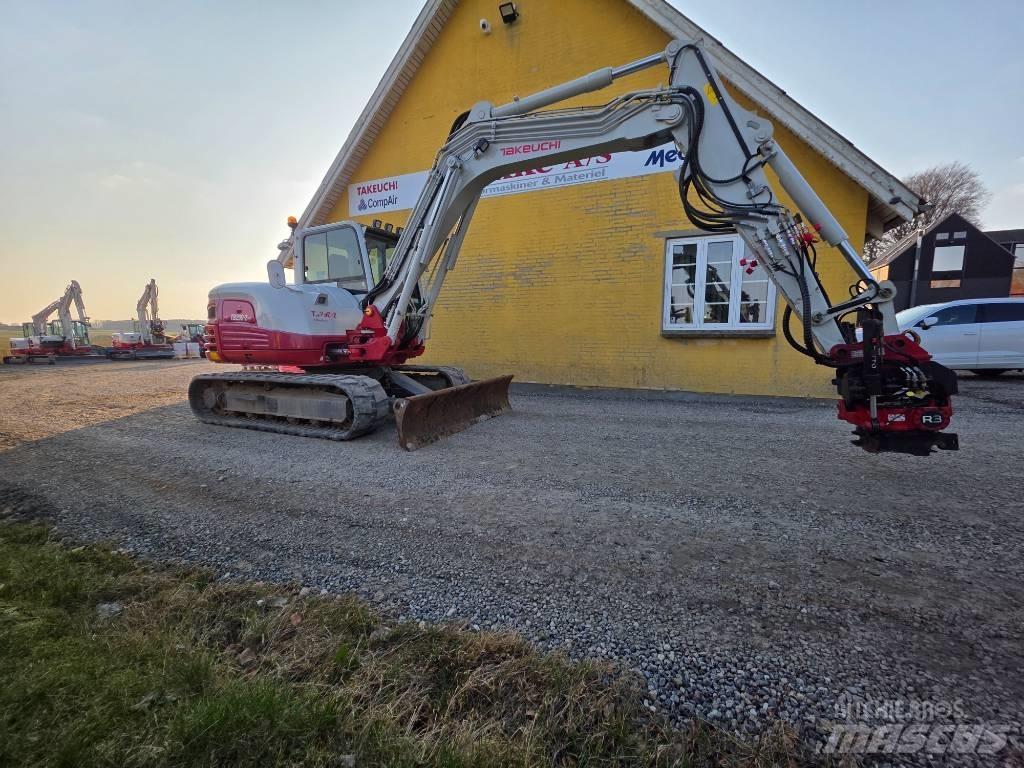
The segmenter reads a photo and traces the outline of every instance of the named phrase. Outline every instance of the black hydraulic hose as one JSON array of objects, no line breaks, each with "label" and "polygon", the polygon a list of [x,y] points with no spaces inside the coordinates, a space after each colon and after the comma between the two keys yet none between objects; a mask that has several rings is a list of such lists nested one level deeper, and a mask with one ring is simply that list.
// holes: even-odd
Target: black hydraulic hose
[{"label": "black hydraulic hose", "polygon": [[[689,114],[687,144],[682,160],[679,179],[679,190],[681,201],[688,219],[698,227],[707,231],[718,232],[730,231],[735,228],[736,219],[755,212],[765,215],[779,215],[772,190],[768,189],[768,201],[743,204],[727,201],[717,195],[711,185],[731,183],[746,178],[753,161],[757,165],[765,164],[746,153],[746,146],[741,146],[747,156],[738,175],[727,179],[717,179],[705,173],[700,160],[700,141],[705,119],[703,96],[692,87],[679,88],[680,93],[688,97],[682,104]],[[689,194],[692,189],[700,202],[709,210],[700,210],[690,202]]]},{"label": "black hydraulic hose", "polygon": [[790,323],[793,312],[791,306],[787,303],[783,313],[782,326],[784,336],[789,344],[797,351],[809,357],[814,357],[813,352],[797,342],[791,331]]},{"label": "black hydraulic hose", "polygon": [[[803,334],[805,347],[801,348],[795,345],[798,350],[802,350],[817,363],[825,366],[836,367],[836,363],[829,357],[818,352],[814,347],[813,331],[810,317],[811,309],[810,295],[807,280],[806,270],[807,258],[806,254],[801,254],[801,267],[798,279],[801,296]],[[791,308],[788,304],[784,316],[784,329],[786,330],[787,340],[791,338],[788,332],[789,328],[788,324],[789,316],[792,312]]]}]

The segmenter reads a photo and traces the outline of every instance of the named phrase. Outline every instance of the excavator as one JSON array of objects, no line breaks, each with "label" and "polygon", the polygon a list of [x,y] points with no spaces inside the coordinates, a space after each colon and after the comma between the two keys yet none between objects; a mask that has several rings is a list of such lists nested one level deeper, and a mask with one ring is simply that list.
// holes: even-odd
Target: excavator
[{"label": "excavator", "polygon": [[[95,356],[89,337],[89,319],[86,313],[81,287],[77,281],[72,280],[61,297],[52,302],[33,316],[31,322],[22,324],[23,338],[10,338],[10,353],[2,359],[4,363],[19,363],[42,362],[53,364],[59,358],[78,358]],[[77,311],[78,319],[74,320],[71,313],[72,304]],[[48,319],[56,312],[58,318],[55,322]]]},{"label": "excavator", "polygon": [[174,357],[174,350],[165,333],[164,323],[159,319],[158,300],[158,289],[155,279],[151,279],[146,285],[137,303],[137,318],[134,324],[136,329],[131,332],[120,332],[112,335],[112,345],[107,354],[108,358],[115,360],[160,359],[169,359]]},{"label": "excavator", "polygon": [[[853,426],[854,444],[868,451],[929,455],[935,450],[958,450],[958,435],[948,432],[957,376],[931,358],[912,332],[900,332],[893,314],[894,285],[874,279],[841,226],[773,137],[771,122],[741,107],[729,94],[709,57],[698,43],[678,39],[656,54],[618,67],[608,67],[500,106],[481,101],[459,117],[438,153],[425,186],[401,234],[349,221],[301,228],[290,218],[295,280],[288,285],[284,272],[288,251],[268,263],[268,283],[226,283],[210,290],[205,340],[208,358],[213,362],[279,366],[276,372],[239,371],[198,375],[189,385],[189,405],[200,422],[344,441],[369,432],[394,414],[401,446],[411,450],[510,409],[508,391],[511,375],[474,383],[458,368],[406,364],[423,353],[445,278],[453,268],[483,189],[494,180],[538,167],[583,160],[610,152],[646,150],[674,141],[683,160],[677,179],[683,212],[698,229],[739,234],[748,252],[738,269],[762,266],[784,299],[783,334],[795,351],[832,370],[838,394],[838,418]],[[669,85],[626,93],[597,107],[557,108],[559,102],[602,89],[633,73],[667,64]],[[817,242],[831,245],[848,264],[855,278],[848,295],[832,302],[816,274]],[[779,199],[766,173],[769,168],[798,210],[790,211]]]}]

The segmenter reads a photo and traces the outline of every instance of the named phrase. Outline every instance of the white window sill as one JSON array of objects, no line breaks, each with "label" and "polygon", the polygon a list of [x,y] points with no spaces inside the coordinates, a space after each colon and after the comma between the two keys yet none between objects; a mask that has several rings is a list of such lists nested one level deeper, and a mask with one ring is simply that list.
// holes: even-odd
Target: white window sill
[{"label": "white window sill", "polygon": [[774,329],[769,328],[747,329],[738,329],[680,328],[666,329],[662,328],[661,335],[666,338],[773,338],[776,334]]}]

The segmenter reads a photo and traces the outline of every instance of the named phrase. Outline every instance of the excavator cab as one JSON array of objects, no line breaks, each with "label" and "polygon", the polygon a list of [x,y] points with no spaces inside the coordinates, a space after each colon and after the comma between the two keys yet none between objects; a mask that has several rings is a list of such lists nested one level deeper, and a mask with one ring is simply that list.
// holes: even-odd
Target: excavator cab
[{"label": "excavator cab", "polygon": [[72,334],[75,340],[77,347],[86,347],[91,346],[91,343],[89,335],[89,327],[87,324],[80,321],[72,321]]},{"label": "excavator cab", "polygon": [[63,337],[65,345],[73,339],[75,349],[91,346],[87,324],[81,321],[72,320],[70,329],[65,329],[64,324],[61,320],[56,320],[49,323],[48,329],[50,337]]}]

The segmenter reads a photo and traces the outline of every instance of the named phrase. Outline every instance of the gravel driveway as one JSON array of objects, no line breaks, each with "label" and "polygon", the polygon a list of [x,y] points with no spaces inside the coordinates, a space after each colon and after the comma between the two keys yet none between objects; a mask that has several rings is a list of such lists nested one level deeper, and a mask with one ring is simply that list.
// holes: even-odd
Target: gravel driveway
[{"label": "gravel driveway", "polygon": [[397,615],[431,621],[463,620],[475,627],[515,628],[542,645],[578,655],[617,658],[647,677],[651,705],[680,720],[695,713],[742,732],[776,715],[802,725],[840,718],[850,701],[947,702],[988,723],[1020,723],[1024,696],[1024,536],[1021,450],[1024,433],[1024,375],[989,381],[964,377],[956,421],[963,450],[924,457],[866,454],[851,446],[831,404],[793,400],[520,388],[512,394],[515,411],[413,454],[399,450],[392,427],[349,444],[204,426],[193,420],[182,397],[191,375],[220,367],[197,361],[57,367],[0,368],[0,484],[10,500],[29,493],[50,503],[64,529],[84,539],[108,538],[137,553],[207,563],[234,577],[296,581],[332,591],[355,590]]}]

